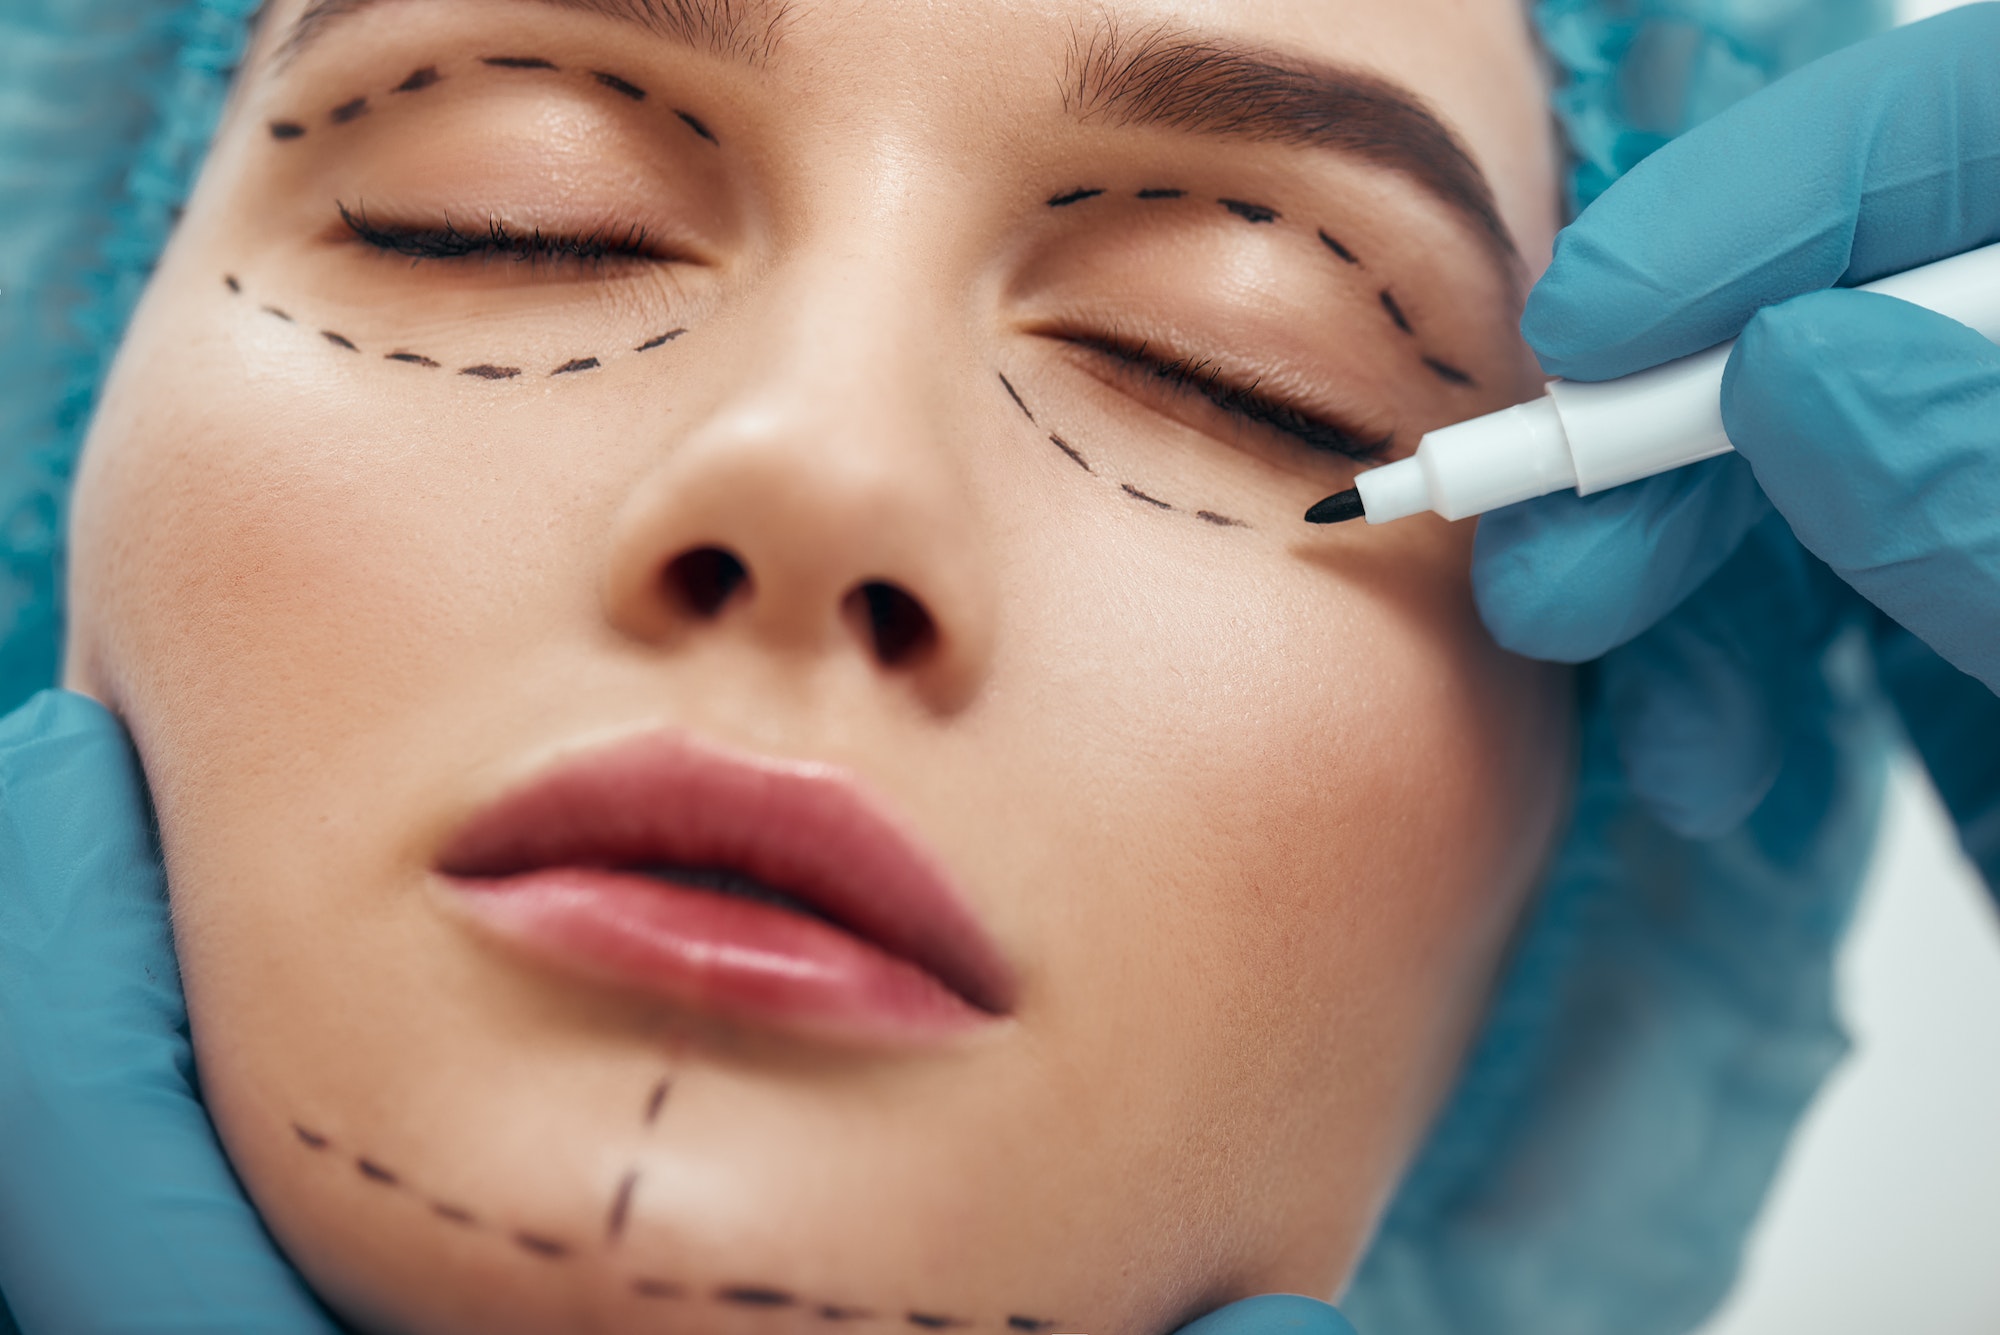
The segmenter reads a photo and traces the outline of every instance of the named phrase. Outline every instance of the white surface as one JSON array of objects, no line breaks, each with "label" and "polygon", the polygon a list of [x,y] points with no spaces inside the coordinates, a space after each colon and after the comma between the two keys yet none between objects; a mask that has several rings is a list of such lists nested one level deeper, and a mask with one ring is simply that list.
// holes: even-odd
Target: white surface
[{"label": "white surface", "polygon": [[1702,1335],[1996,1335],[2000,1329],[2000,1049],[2000,922],[1974,870],[1962,859],[1942,809],[1921,774],[1906,765],[1892,781],[1888,818],[1856,926],[1841,960],[1841,1003],[1856,1047],[1814,1108],[1793,1147],[1730,1303]]}]

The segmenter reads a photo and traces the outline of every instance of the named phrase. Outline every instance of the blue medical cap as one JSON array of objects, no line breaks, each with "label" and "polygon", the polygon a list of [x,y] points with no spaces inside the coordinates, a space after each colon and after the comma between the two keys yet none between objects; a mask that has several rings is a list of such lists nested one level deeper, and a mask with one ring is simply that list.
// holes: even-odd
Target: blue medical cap
[{"label": "blue medical cap", "polygon": [[[1698,1325],[1732,1281],[1742,1243],[1798,1117],[1845,1046],[1831,1002],[1832,961],[1875,830],[1887,734],[1857,636],[1835,629],[1801,692],[1822,726],[1795,736],[1770,795],[1742,828],[1714,841],[1683,840],[1648,818],[1623,783],[1598,681],[1585,670],[1580,778],[1570,826],[1455,1092],[1388,1213],[1345,1306],[1371,1335],[1676,1335]],[[69,473],[106,366],[203,156],[247,35],[254,0],[0,0],[0,391],[0,711],[55,680],[61,637],[62,520]],[[1571,204],[1579,209],[1660,144],[1795,66],[1888,24],[1887,0],[1541,0],[1533,9],[1554,69],[1553,107],[1572,145]],[[1748,546],[1760,578],[1810,578],[1795,547],[1774,531]]]}]

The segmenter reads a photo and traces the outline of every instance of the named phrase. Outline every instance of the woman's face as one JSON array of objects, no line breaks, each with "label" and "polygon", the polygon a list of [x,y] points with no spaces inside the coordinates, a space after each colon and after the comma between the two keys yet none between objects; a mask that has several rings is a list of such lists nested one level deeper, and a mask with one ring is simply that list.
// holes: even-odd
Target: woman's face
[{"label": "woman's face", "polygon": [[120,355],[77,484],[70,683],[111,703],[132,726],[157,802],[205,1096],[244,1182],[290,1256],[336,1306],[365,1328],[427,1332],[908,1330],[1152,1332],[1256,1290],[1335,1291],[1454,1073],[1562,807],[1568,739],[1565,680],[1502,654],[1481,634],[1468,594],[1469,531],[1426,520],[1312,529],[1301,512],[1433,427],[1529,397],[1538,381],[1512,330],[1519,283],[1549,244],[1556,191],[1533,52],[1511,0],[340,0],[270,12],[209,166]]}]

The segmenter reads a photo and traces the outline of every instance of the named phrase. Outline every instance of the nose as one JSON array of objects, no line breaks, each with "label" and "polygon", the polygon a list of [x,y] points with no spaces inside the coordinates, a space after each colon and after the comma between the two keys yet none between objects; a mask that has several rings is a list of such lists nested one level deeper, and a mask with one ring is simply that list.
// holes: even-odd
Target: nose
[{"label": "nose", "polygon": [[834,337],[792,303],[781,341],[738,333],[755,351],[732,358],[727,346],[708,351],[716,362],[753,366],[683,438],[660,441],[658,465],[632,493],[615,522],[604,593],[607,618],[627,638],[662,650],[705,636],[746,635],[769,653],[806,661],[844,653],[858,656],[883,680],[904,683],[933,708],[957,708],[975,692],[991,660],[997,599],[964,459],[952,438],[950,396],[938,382],[937,359],[914,355],[919,339],[898,337],[892,321],[879,322],[873,339],[857,341],[852,309]]}]

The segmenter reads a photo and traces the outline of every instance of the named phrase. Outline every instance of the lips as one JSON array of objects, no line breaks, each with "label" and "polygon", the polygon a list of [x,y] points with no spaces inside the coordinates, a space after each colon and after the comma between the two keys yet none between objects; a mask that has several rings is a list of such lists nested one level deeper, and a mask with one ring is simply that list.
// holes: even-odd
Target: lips
[{"label": "lips", "polygon": [[457,900],[480,926],[543,963],[701,1011],[821,1037],[894,1043],[944,1040],[1009,1014],[1017,987],[1012,971],[937,863],[841,771],[829,766],[748,756],[676,735],[634,740],[559,767],[480,812],[450,841],[436,865]]}]

